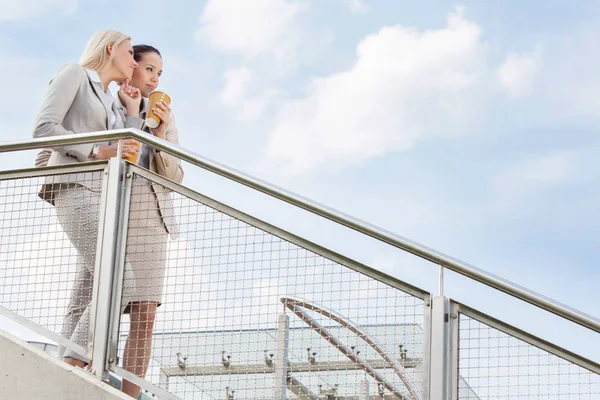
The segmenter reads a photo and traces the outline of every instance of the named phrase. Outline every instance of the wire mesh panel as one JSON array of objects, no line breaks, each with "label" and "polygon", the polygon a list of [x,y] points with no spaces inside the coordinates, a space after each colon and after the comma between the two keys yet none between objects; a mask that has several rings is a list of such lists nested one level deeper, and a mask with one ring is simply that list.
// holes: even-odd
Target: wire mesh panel
[{"label": "wire mesh panel", "polygon": [[[66,173],[47,176],[9,178],[0,176],[0,306],[57,334],[70,338],[92,298],[92,275],[96,251],[100,195],[104,170],[90,172]],[[79,330],[85,333],[83,339],[87,340],[88,324],[82,323]],[[79,341],[80,346],[86,347],[86,342]],[[68,182],[48,184],[46,182]]]},{"label": "wire mesh panel", "polygon": [[462,400],[484,399],[488,400],[520,399],[535,400],[557,399],[564,400],[587,400],[600,399],[600,375],[493,327],[461,312],[459,322],[459,373],[460,377],[458,398]]},{"label": "wire mesh panel", "polygon": [[[119,347],[119,365],[131,371],[150,359],[146,380],[184,399],[272,399],[279,386],[283,384],[288,399],[324,398],[357,399],[369,388],[371,398],[400,398],[408,395],[406,381],[411,382],[420,397],[422,382],[424,335],[424,300],[349,268],[321,255],[268,232],[269,228],[246,218],[234,217],[200,201],[201,197],[173,192],[169,203],[148,194],[148,188],[158,185],[134,174],[129,221],[123,296],[128,311],[134,311],[121,319]],[[307,303],[335,312],[344,322],[340,322],[310,308],[302,308],[313,324],[309,323],[283,304],[285,298],[303,299]],[[165,239],[167,229],[174,231],[171,221],[163,224],[172,211],[176,214],[179,233],[175,240]],[[278,377],[278,360],[286,360],[287,375]],[[372,345],[376,341],[390,358],[386,360]],[[154,321],[152,314],[152,302],[161,302]],[[350,321],[368,336],[350,329],[345,321]],[[281,325],[279,318],[285,312],[289,323]],[[154,322],[153,328],[138,321]]]}]

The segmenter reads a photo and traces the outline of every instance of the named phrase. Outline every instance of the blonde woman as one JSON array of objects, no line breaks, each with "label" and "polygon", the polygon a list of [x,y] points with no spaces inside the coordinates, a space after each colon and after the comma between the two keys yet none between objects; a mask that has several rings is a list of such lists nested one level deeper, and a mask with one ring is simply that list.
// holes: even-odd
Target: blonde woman
[{"label": "blonde woman", "polygon": [[[67,64],[60,69],[50,84],[38,114],[33,132],[33,137],[48,137],[131,127],[141,129],[144,121],[139,117],[141,98],[140,91],[128,85],[136,66],[130,37],[116,31],[107,30],[96,33],[89,41],[79,63]],[[59,222],[78,254],[76,275],[63,324],[63,335],[85,348],[88,342],[89,310],[88,306],[91,300],[93,273],[96,249],[101,181],[94,173],[54,175],[46,180],[44,198],[55,206]],[[117,155],[117,143],[102,142],[90,144],[70,145],[53,148],[47,166],[73,164],[87,161],[108,159]],[[71,365],[83,367],[92,361],[84,356],[68,350],[63,359]],[[133,140],[124,140],[121,157],[126,158],[138,153],[138,144]],[[128,115],[119,107],[107,88],[113,82],[123,82],[118,97]]]}]

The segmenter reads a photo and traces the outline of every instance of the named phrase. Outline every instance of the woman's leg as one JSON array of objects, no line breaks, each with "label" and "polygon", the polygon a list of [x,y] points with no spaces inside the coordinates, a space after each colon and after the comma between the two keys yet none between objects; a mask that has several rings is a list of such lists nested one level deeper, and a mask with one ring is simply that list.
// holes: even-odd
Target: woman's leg
[{"label": "woman's leg", "polygon": [[[89,305],[85,310],[76,326],[70,339],[74,343],[79,344],[84,347],[88,344],[89,335],[90,311]],[[64,361],[71,365],[84,368],[89,362],[91,367],[91,361],[86,357],[68,349],[63,356]]]},{"label": "woman's leg", "polygon": [[[128,371],[140,377],[144,378],[149,365],[151,348],[152,336],[157,306],[157,303],[151,302],[138,302],[130,304],[130,329],[129,336],[126,342],[123,357],[124,368]],[[123,378],[122,391],[125,393],[137,399],[140,391],[140,387],[124,379]]]},{"label": "woman's leg", "polygon": [[[148,181],[140,177],[135,177],[133,184],[129,212],[129,218],[126,253],[127,261],[123,286],[123,294],[122,305],[129,305],[130,323],[130,330],[123,354],[123,367],[130,372],[140,377],[144,377],[147,371],[151,354],[152,331],[154,326],[156,310],[161,301],[166,264],[168,235],[163,224],[155,195]],[[136,384],[123,380],[123,391],[133,397],[137,397],[140,389]],[[131,267],[128,275],[127,264]],[[129,288],[129,294],[125,293]]]},{"label": "woman's leg", "polygon": [[[66,338],[71,338],[80,320],[86,309],[91,302],[93,289],[92,286],[93,277],[89,270],[85,267],[85,262],[84,258],[78,255],[77,260],[77,271],[69,299],[66,315],[64,316],[61,335]],[[63,357],[66,350],[65,346],[59,345],[59,357]]]},{"label": "woman's leg", "polygon": [[[77,273],[70,296],[66,314],[63,321],[62,334],[81,346],[85,348],[88,343],[89,323],[89,304],[91,300],[93,288],[93,274],[95,259],[98,226],[99,194],[91,191],[81,186],[74,186],[67,188],[61,188],[55,195],[55,205],[58,220],[64,232],[77,252]],[[82,367],[87,364],[87,360],[84,356],[71,351],[65,351],[63,360],[72,365]],[[59,349],[63,352],[64,348]]]}]

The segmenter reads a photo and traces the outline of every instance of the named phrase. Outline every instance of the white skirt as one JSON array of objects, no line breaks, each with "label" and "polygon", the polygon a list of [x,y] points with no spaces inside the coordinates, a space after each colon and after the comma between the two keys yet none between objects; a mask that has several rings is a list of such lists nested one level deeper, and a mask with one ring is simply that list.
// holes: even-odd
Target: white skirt
[{"label": "white skirt", "polygon": [[167,254],[168,233],[162,219],[158,202],[149,182],[141,178],[136,178],[133,185],[130,203],[126,250],[126,271],[123,284],[123,295],[121,304],[126,306],[124,313],[129,312],[129,304],[137,302],[152,302],[160,304],[162,300]]}]

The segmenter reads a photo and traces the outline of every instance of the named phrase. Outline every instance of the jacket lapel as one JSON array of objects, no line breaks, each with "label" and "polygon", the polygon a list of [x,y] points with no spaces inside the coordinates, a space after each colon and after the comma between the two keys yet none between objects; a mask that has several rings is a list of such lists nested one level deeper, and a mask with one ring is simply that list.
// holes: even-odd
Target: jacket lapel
[{"label": "jacket lapel", "polygon": [[[117,104],[118,98],[113,101],[112,108],[112,109],[115,114],[116,117],[117,115],[116,122],[114,128],[115,129],[121,129],[125,127],[123,110],[121,109],[119,104]],[[121,116],[121,118],[117,117]]]},{"label": "jacket lapel", "polygon": [[107,130],[109,125],[110,105],[105,101],[106,95],[103,91],[102,84],[98,82],[94,82],[88,75],[88,79],[96,95],[101,102],[104,108],[105,112],[105,125]]}]

